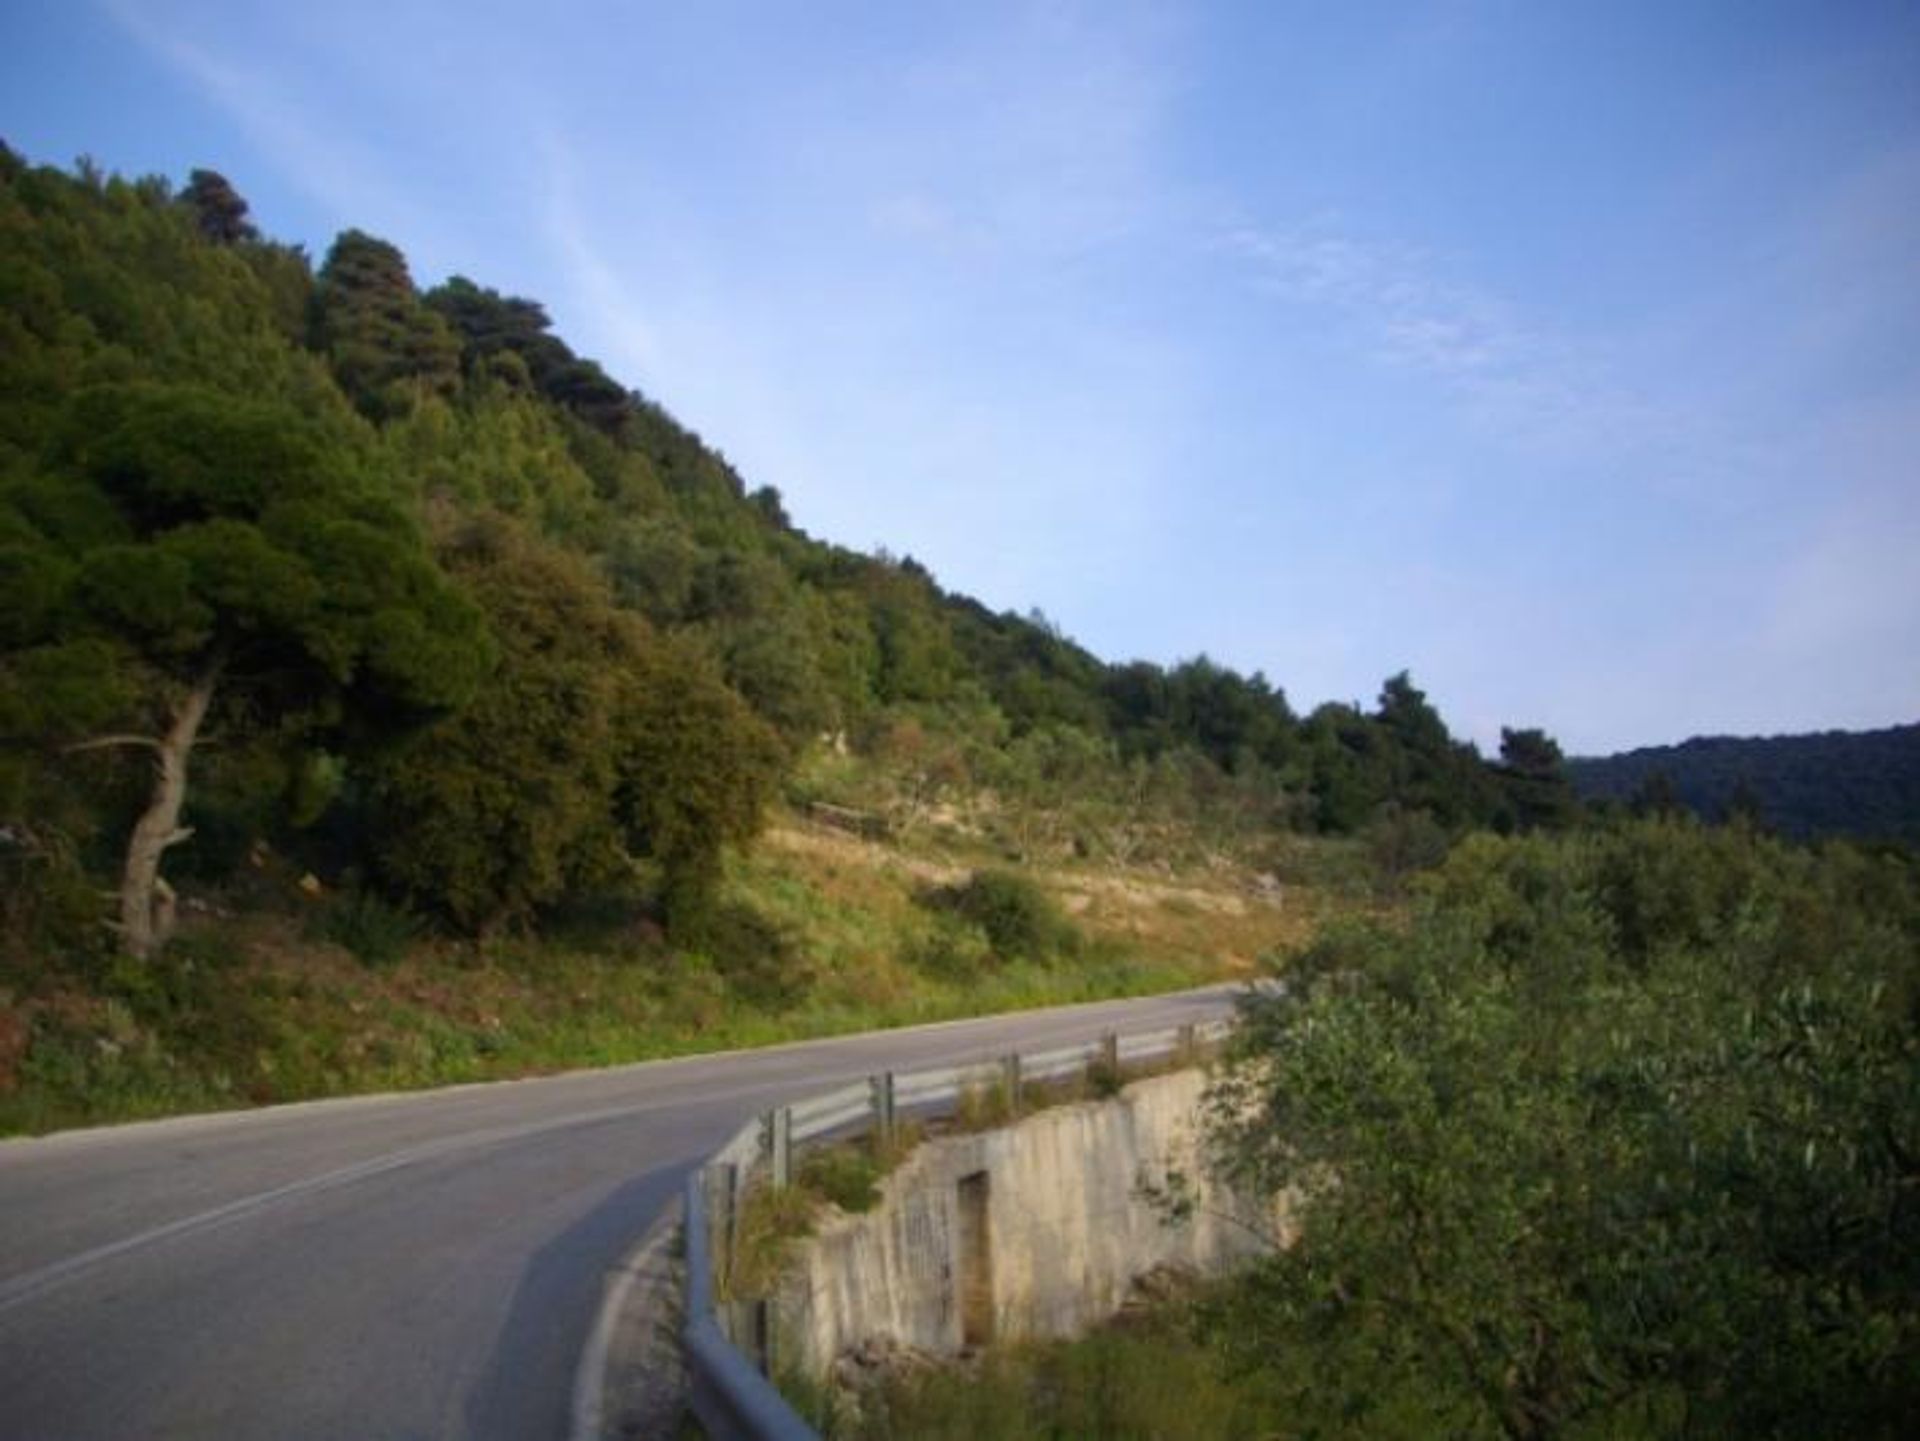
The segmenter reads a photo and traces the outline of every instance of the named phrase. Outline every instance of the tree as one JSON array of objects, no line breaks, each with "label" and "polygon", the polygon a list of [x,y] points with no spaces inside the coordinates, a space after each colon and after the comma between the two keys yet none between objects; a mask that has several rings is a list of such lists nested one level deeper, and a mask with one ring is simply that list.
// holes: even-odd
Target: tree
[{"label": "tree", "polygon": [[328,355],[340,384],[363,412],[379,420],[406,409],[406,388],[410,383],[430,393],[451,394],[459,380],[460,343],[443,318],[422,304],[416,292],[404,256],[392,244],[351,228],[337,236],[320,271],[316,293],[316,343]]},{"label": "tree", "polygon": [[0,719],[14,744],[64,745],[71,753],[130,747],[152,754],[154,781],[128,842],[118,890],[118,931],[129,954],[146,959],[165,944],[173,921],[173,895],[160,870],[164,853],[193,834],[182,823],[192,755],[210,715],[222,706],[234,727],[257,727],[299,713],[315,728],[405,723],[459,703],[472,693],[487,663],[488,644],[477,613],[448,586],[405,516],[353,475],[336,441],[286,406],[181,386],[138,385],[92,389],[75,399],[69,427],[42,474],[10,486],[3,497],[14,540],[6,567],[21,604],[0,681]]},{"label": "tree", "polygon": [[1384,681],[1375,717],[1404,748],[1417,754],[1436,756],[1443,752],[1451,740],[1445,724],[1422,690],[1412,683],[1408,672],[1404,670]]},{"label": "tree", "polygon": [[1327,703],[1314,710],[1305,728],[1307,762],[1314,801],[1315,824],[1322,833],[1350,833],[1360,830],[1389,798],[1394,780],[1387,733],[1378,723],[1349,704]]},{"label": "tree", "polygon": [[1685,807],[1674,786],[1671,775],[1664,769],[1653,769],[1638,783],[1629,799],[1629,810],[1637,817],[1670,816],[1684,813]]},{"label": "tree", "polygon": [[534,920],[541,909],[594,886],[628,880],[636,856],[659,865],[668,924],[685,932],[703,919],[726,847],[752,838],[784,765],[786,751],[694,647],[666,639],[639,617],[618,608],[605,581],[584,562],[503,519],[470,526],[451,544],[446,563],[480,604],[501,648],[501,661],[487,689],[466,709],[381,758],[373,773],[377,866],[389,881],[468,932],[483,935]]},{"label": "tree", "polygon": [[1766,824],[1764,803],[1748,776],[1742,775],[1737,780],[1726,803],[1725,816],[1730,823],[1741,823],[1756,829],[1764,829]]},{"label": "tree", "polygon": [[784,769],[786,754],[777,736],[725,682],[707,659],[691,648],[662,640],[641,656],[618,721],[615,814],[635,849],[655,860],[662,870],[664,906],[669,928],[695,932],[708,915],[726,847],[747,843],[758,832]]},{"label": "tree", "polygon": [[449,545],[443,562],[482,608],[501,657],[485,689],[462,711],[383,754],[371,769],[373,866],[411,900],[471,934],[483,935],[530,922],[540,909],[591,885],[623,877],[627,858],[610,808],[616,780],[616,726],[633,670],[647,641],[644,624],[614,608],[604,584],[587,565],[502,519],[470,525]]},{"label": "tree", "polygon": [[886,702],[939,701],[952,697],[960,659],[953,645],[951,630],[937,606],[935,594],[922,569],[909,559],[896,565],[881,560],[868,570],[865,587],[879,660],[876,692]]},{"label": "tree", "polygon": [[600,431],[616,435],[638,406],[634,398],[594,362],[580,358],[550,330],[550,318],[538,302],[504,295],[479,286],[463,276],[455,276],[426,295],[424,303],[458,333],[469,364],[489,363],[506,354],[517,359],[529,381],[548,397]]},{"label": "tree", "polygon": [[223,175],[208,169],[195,169],[190,173],[189,182],[180,195],[180,201],[192,212],[201,234],[216,244],[229,245],[258,239],[259,232],[248,219],[249,206]]},{"label": "tree", "polygon": [[1578,811],[1578,802],[1565,771],[1564,757],[1558,744],[1541,729],[1513,729],[1502,727],[1500,778],[1520,829],[1551,828],[1566,824]]}]

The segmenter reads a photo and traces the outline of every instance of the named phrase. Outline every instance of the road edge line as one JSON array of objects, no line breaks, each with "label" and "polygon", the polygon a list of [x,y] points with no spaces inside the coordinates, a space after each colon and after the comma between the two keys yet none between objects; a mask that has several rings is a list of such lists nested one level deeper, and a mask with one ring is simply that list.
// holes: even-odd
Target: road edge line
[{"label": "road edge line", "polygon": [[676,1196],[641,1237],[608,1272],[600,1306],[576,1367],[570,1407],[569,1441],[606,1441],[608,1380],[614,1345],[628,1311],[628,1303],[636,1284],[646,1280],[661,1252],[675,1241],[683,1221],[684,1202]]}]

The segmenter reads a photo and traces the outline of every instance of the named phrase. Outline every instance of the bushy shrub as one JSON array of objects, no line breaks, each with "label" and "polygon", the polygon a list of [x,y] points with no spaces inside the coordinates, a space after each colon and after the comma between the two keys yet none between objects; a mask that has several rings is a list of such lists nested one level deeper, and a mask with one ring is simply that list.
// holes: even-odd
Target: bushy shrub
[{"label": "bushy shrub", "polygon": [[424,928],[420,918],[406,906],[389,902],[371,892],[353,891],[333,899],[316,914],[311,930],[316,938],[343,947],[368,967],[383,967],[397,963],[421,936]]},{"label": "bushy shrub", "polygon": [[708,958],[732,994],[755,1007],[781,1007],[799,1003],[814,981],[814,970],[786,926],[751,906],[737,903],[714,903],[693,925],[689,939],[694,949]]},{"label": "bushy shrub", "polygon": [[1920,1135],[1913,1104],[1920,938],[1912,864],[1836,846],[1813,854],[1744,831],[1653,820],[1591,834],[1470,839],[1420,885],[1405,921],[1329,935],[1287,972],[1287,987],[1247,999],[1233,1063],[1216,1083],[1210,1129],[1216,1165],[1247,1194],[1286,1195],[1296,1238],[1225,1291],[1207,1319],[1230,1366],[1263,1375],[1287,1424],[1305,1434],[1391,1436],[1904,1436],[1920,1396],[1920,1211],[1909,1196]]},{"label": "bushy shrub", "polygon": [[1046,892],[1026,876],[1009,870],[989,869],[974,872],[965,882],[933,891],[925,898],[931,907],[955,914],[980,929],[996,956],[1004,960],[1021,959],[1038,960],[1077,951],[1080,939],[1078,931]]},{"label": "bushy shrub", "polygon": [[940,980],[963,981],[990,967],[995,962],[992,948],[978,927],[951,913],[943,912],[934,916],[926,934],[913,942],[907,950],[906,959],[919,970]]},{"label": "bushy shrub", "polygon": [[869,1212],[878,1202],[882,1168],[869,1150],[861,1146],[835,1146],[808,1153],[800,1164],[798,1183],[847,1213]]},{"label": "bushy shrub", "polygon": [[48,960],[58,959],[72,966],[99,959],[107,952],[108,931],[101,923],[103,909],[101,893],[80,862],[77,848],[61,835],[39,836],[22,827],[0,827],[0,976],[30,989],[49,978]]},{"label": "bushy shrub", "polygon": [[99,990],[123,1006],[164,1051],[201,1076],[219,1094],[242,1088],[252,1099],[272,1099],[259,1072],[260,1057],[274,1052],[283,1023],[284,985],[251,963],[237,940],[219,929],[188,933],[161,955],[144,963],[122,955],[108,964]]}]

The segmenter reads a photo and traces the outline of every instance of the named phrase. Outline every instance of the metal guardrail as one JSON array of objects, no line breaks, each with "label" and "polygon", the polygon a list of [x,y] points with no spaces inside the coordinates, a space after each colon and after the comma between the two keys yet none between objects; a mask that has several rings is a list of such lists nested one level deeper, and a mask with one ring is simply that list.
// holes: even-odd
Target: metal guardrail
[{"label": "metal guardrail", "polygon": [[1198,1057],[1231,1028],[1224,1020],[1126,1035],[1109,1033],[1090,1043],[1025,1054],[1015,1053],[977,1064],[904,1073],[881,1073],[767,1112],[746,1125],[688,1177],[685,1207],[685,1303],[682,1335],[691,1409],[711,1441],[818,1441],[817,1434],[783,1397],[765,1374],[772,1364],[770,1333],[757,1338],[758,1364],[742,1351],[728,1332],[716,1300],[716,1257],[728,1252],[737,1203],[757,1174],[764,1172],[773,1186],[791,1182],[793,1147],[807,1141],[874,1130],[886,1135],[903,1112],[929,1118],[952,1112],[970,1088],[1007,1084],[1015,1100],[1024,1084],[1052,1082],[1102,1065],[1112,1070],[1169,1057]]}]

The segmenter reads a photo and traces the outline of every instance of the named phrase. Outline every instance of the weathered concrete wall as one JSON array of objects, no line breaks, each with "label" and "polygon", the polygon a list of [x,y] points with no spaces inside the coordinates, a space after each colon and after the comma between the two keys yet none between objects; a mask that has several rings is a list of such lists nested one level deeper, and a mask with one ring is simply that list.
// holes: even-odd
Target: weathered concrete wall
[{"label": "weathered concrete wall", "polygon": [[[1197,1110],[1206,1078],[1191,1070],[1135,1082],[1114,1099],[1052,1108],[1004,1129],[936,1140],[922,1146],[886,1180],[880,1205],[866,1214],[831,1217],[797,1253],[795,1267],[778,1298],[782,1352],[805,1370],[822,1375],[839,1355],[879,1337],[937,1355],[952,1355],[986,1338],[1071,1336],[1116,1313],[1136,1278],[1162,1265],[1215,1274],[1263,1247],[1283,1223],[1279,1212],[1251,1210],[1223,1193],[1202,1185],[1191,1220],[1173,1226],[1141,1191],[1141,1182],[1160,1183],[1171,1168],[1195,1178]],[[978,1202],[984,1174],[984,1233]]]}]

